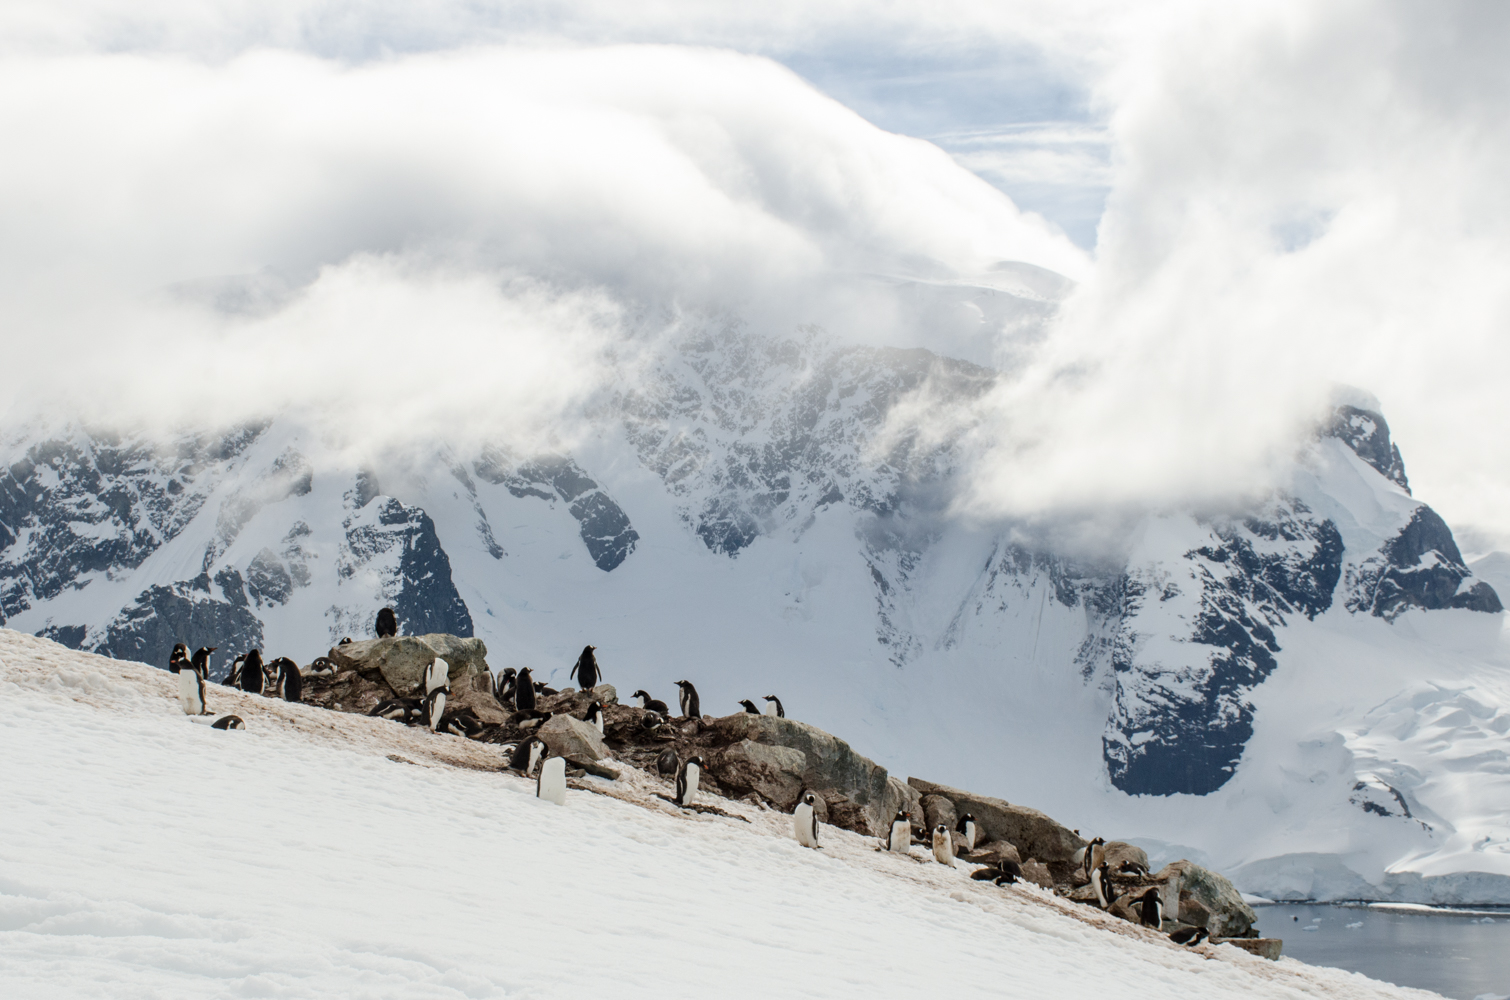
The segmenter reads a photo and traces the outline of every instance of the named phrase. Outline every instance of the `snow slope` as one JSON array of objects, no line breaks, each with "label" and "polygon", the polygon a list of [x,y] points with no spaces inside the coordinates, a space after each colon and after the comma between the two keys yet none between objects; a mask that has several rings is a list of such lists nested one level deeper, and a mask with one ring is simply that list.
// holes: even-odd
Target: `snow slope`
[{"label": "snow slope", "polygon": [[360,997],[894,997],[923,995],[947,983],[951,996],[1066,997],[1429,997],[1336,970],[1262,961],[1228,946],[1179,949],[1151,933],[1035,890],[982,888],[959,870],[875,852],[866,839],[826,826],[822,853],[803,850],[790,838],[788,817],[736,803],[719,803],[747,820],[684,814],[652,797],[655,779],[593,783],[558,807],[535,800],[528,782],[497,772],[492,748],[381,722],[214,689],[212,707],[244,715],[248,730],[224,733],[190,723],[176,708],[168,675],[143,665],[73,651],[44,640],[0,629],[0,752],[7,765],[0,821],[0,991],[15,997],[343,996]]}]

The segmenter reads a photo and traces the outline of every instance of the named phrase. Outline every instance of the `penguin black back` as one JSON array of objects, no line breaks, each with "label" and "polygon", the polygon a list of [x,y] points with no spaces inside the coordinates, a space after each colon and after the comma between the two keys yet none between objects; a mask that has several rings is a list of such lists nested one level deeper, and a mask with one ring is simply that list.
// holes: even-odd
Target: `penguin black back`
[{"label": "penguin black back", "polygon": [[740,700],[739,704],[744,707],[745,713],[750,714],[760,714],[759,711],[750,699]]},{"label": "penguin black back", "polygon": [[568,677],[575,676],[584,692],[592,690],[598,683],[601,675],[595,657],[595,646],[588,645],[584,649]]},{"label": "penguin black back", "polygon": [[296,663],[288,657],[279,657],[268,666],[275,671],[275,689],[279,697],[290,702],[300,702],[302,698],[302,676]]},{"label": "penguin black back", "polygon": [[246,654],[239,654],[234,660],[226,676],[221,683],[224,686],[235,688],[240,688],[240,679],[241,669],[246,658]]},{"label": "penguin black back", "polygon": [[393,637],[397,635],[398,624],[395,612],[392,608],[386,607],[378,612],[375,623],[375,631],[378,638]]},{"label": "penguin black back", "polygon": [[668,748],[660,754],[656,761],[657,772],[664,777],[671,777],[677,774],[680,769],[680,762],[675,750]]},{"label": "penguin black back", "polygon": [[688,680],[675,681],[680,690],[680,705],[683,716],[696,719],[701,718],[699,698],[696,689]]},{"label": "penguin black back", "polygon": [[663,716],[669,715],[669,711],[668,706],[664,702],[651,698],[645,690],[641,689],[633,693],[632,697],[641,699],[642,703],[642,709],[658,713]]},{"label": "penguin black back", "polygon": [[261,694],[265,683],[264,667],[261,652],[257,649],[252,649],[247,654],[240,671],[240,685],[242,690],[251,693]]},{"label": "penguin black back", "polygon": [[519,711],[534,710],[536,703],[536,691],[534,682],[529,668],[524,668],[518,672],[515,684],[515,708]]},{"label": "penguin black back", "polygon": [[513,702],[517,672],[513,667],[505,668],[498,678],[496,686],[495,697],[500,704],[509,704]]},{"label": "penguin black back", "polygon": [[785,718],[784,708],[779,698],[774,695],[767,695],[764,700],[770,703],[767,709],[767,714],[773,714],[778,717]]},{"label": "penguin black back", "polygon": [[193,668],[203,680],[207,680],[209,675],[209,662],[210,656],[219,647],[200,647],[193,655],[191,662]]},{"label": "penguin black back", "polygon": [[1160,890],[1156,888],[1149,888],[1140,898],[1138,902],[1138,909],[1141,924],[1157,929],[1162,926],[1163,905]]},{"label": "penguin black back", "polygon": [[1171,940],[1175,943],[1192,947],[1198,944],[1205,938],[1209,936],[1209,931],[1204,927],[1184,927],[1169,934]]}]

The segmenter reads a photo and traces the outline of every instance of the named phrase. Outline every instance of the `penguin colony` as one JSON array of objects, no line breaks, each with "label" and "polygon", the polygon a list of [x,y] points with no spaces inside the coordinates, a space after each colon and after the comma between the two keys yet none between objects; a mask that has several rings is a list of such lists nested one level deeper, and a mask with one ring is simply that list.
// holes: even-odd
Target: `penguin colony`
[{"label": "penguin colony", "polygon": [[[566,802],[566,758],[553,755],[536,731],[553,713],[537,709],[537,698],[558,693],[533,677],[530,669],[507,668],[497,675],[492,691],[499,703],[515,708],[509,724],[530,735],[502,747],[507,768],[536,780],[536,797],[561,806]],[[446,711],[450,693],[449,666],[437,658],[424,670],[424,698],[398,698],[378,704],[369,715],[427,727],[431,731],[473,738],[484,726],[470,710]],[[956,868],[956,853],[974,851],[981,835],[973,814],[963,812],[952,830],[943,823],[915,834],[909,814],[898,811],[879,849],[910,856],[913,843],[919,839],[938,863]],[[190,656],[186,643],[177,643],[169,656],[168,671],[178,675],[177,699],[183,711],[194,722],[222,730],[244,729],[245,721],[233,714],[214,716],[207,707],[206,688],[214,646],[200,647]],[[265,664],[260,648],[236,655],[221,684],[247,692],[297,702],[302,698],[303,675],[294,660],[281,656]],[[1147,877],[1146,867],[1124,860],[1114,872],[1105,859],[1105,840],[1097,836],[1076,857],[1101,909],[1108,910],[1119,902],[1112,878]],[[674,803],[684,809],[695,806],[705,761],[695,754],[684,761],[669,747],[655,760],[655,772],[674,781]],[[806,790],[793,811],[793,837],[803,848],[821,849],[817,794]],[[1162,892],[1156,886],[1141,893],[1128,908],[1142,926],[1160,930],[1165,920]],[[1022,865],[1007,858],[971,872],[970,879],[1007,887],[1023,879]],[[593,645],[586,645],[568,675],[589,692],[603,678]],[[670,718],[669,707],[640,689],[631,696],[640,700],[646,728],[654,729]],[[683,718],[701,718],[698,692],[690,680],[677,681],[679,705]],[[747,698],[738,702],[745,713],[785,718],[784,706],[776,695],[765,695],[763,709]],[[1210,936],[1206,927],[1184,927],[1169,935],[1173,943],[1194,947]],[[397,615],[390,607],[377,614],[374,631],[380,639],[398,635]],[[603,735],[606,725],[602,701],[592,700],[582,719]],[[334,674],[336,664],[322,656],[308,668],[309,675]]]}]

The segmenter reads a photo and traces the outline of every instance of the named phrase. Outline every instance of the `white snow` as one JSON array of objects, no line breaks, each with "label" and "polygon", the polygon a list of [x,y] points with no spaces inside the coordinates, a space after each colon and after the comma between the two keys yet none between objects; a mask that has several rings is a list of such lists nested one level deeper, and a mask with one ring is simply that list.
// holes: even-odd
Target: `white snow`
[{"label": "white snow", "polygon": [[1000,889],[971,882],[962,869],[876,851],[866,838],[825,827],[821,853],[797,846],[786,815],[719,801],[735,818],[686,814],[653,797],[665,784],[632,770],[618,782],[574,782],[563,807],[535,799],[533,783],[498,772],[497,748],[212,687],[211,708],[243,715],[248,730],[228,733],[194,725],[177,709],[169,673],[79,653],[31,636],[0,629],[0,758],[7,762],[0,822],[0,994],[9,997],[864,997],[910,997],[946,991],[958,997],[1429,997],[1340,971],[1258,959],[1229,946],[1178,949],[1153,933],[1034,889]]}]

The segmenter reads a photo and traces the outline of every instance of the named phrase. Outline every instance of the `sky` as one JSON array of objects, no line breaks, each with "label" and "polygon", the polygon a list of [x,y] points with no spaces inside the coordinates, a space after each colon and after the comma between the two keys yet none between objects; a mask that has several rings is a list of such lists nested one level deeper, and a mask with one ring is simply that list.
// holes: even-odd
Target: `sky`
[{"label": "sky", "polygon": [[1012,3],[652,4],[145,0],[134,3],[8,3],[0,14],[0,125],[10,139],[0,167],[0,337],[13,370],[39,373],[14,387],[9,422],[42,406],[99,419],[228,421],[273,411],[302,413],[341,434],[431,433],[467,417],[483,433],[548,436],[612,373],[610,355],[645,306],[735,309],[780,332],[818,321],[841,337],[970,355],[976,341],[875,293],[875,283],[989,284],[998,261],[1024,261],[1073,278],[1076,289],[1025,354],[1000,330],[995,355],[1018,359],[996,392],[966,411],[913,414],[940,433],[965,427],[975,474],[961,508],[979,516],[1038,517],[1105,506],[1235,502],[1282,483],[1300,442],[1344,384],[1376,395],[1403,450],[1413,486],[1477,549],[1510,544],[1509,404],[1510,206],[1508,11],[1485,3]]}]

